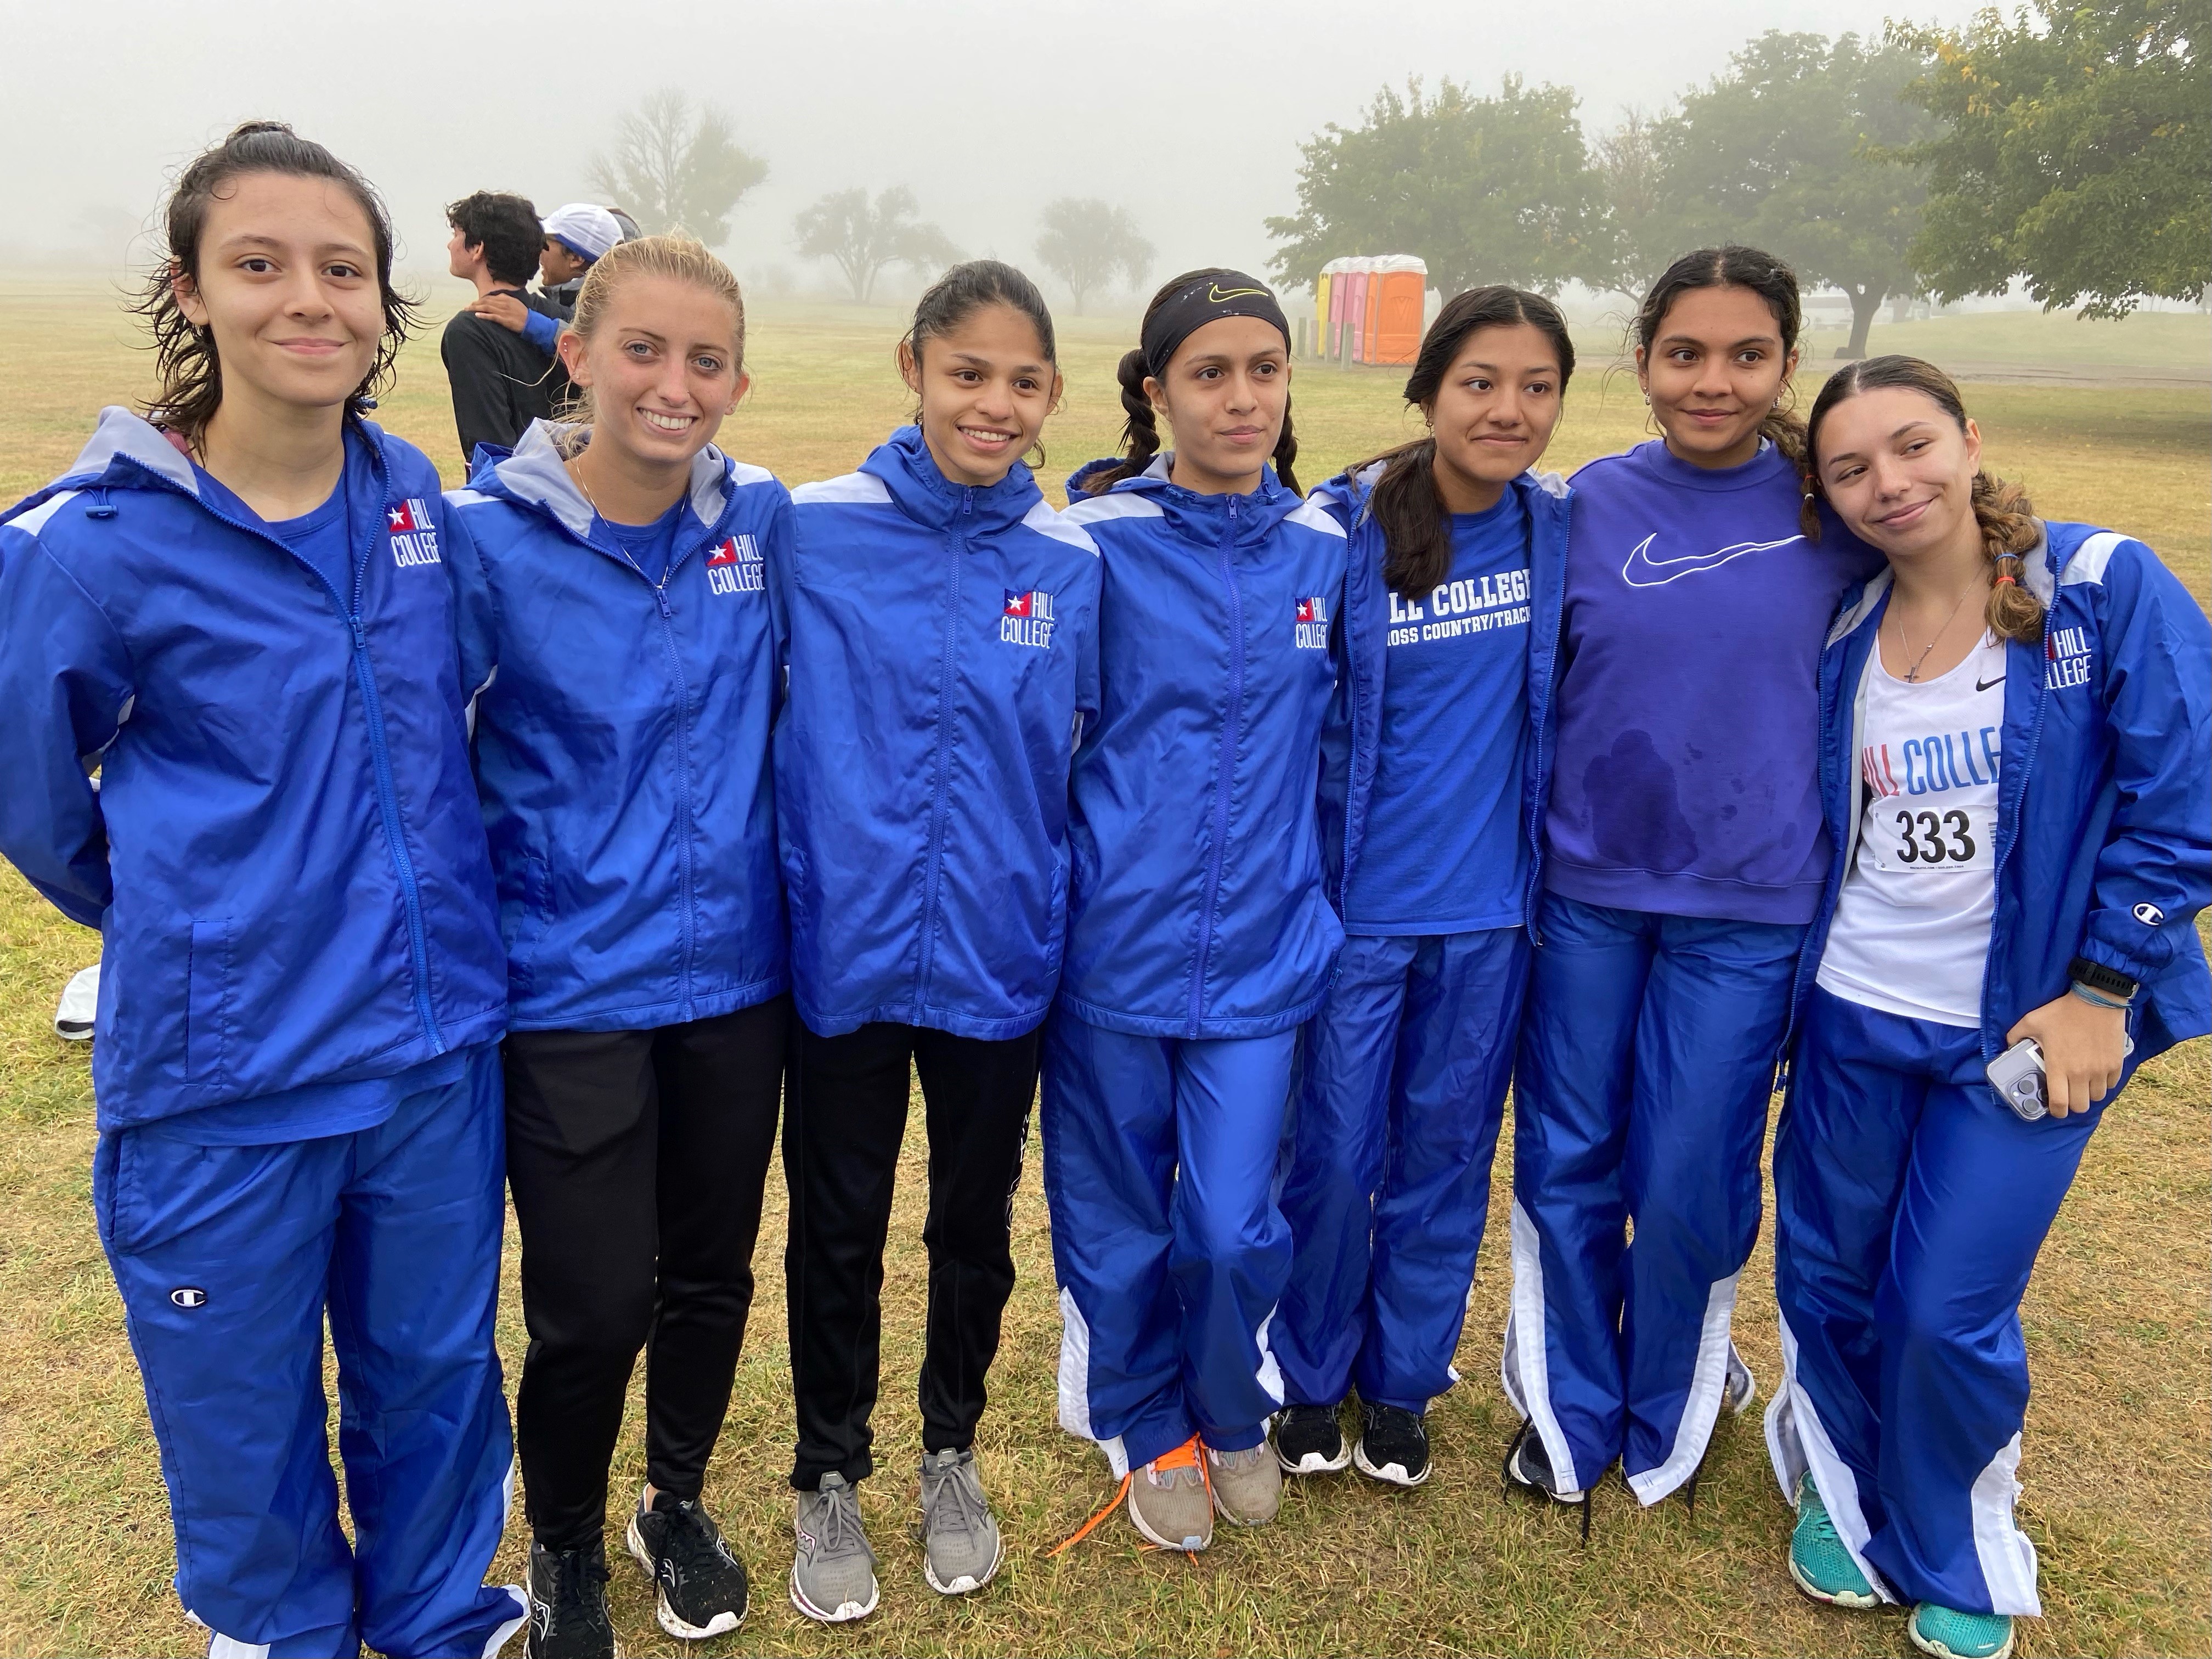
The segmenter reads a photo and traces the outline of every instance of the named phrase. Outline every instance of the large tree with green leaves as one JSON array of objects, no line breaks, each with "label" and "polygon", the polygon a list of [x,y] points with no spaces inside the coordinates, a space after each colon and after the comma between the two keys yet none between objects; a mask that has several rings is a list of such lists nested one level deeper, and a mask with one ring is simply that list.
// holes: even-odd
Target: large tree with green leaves
[{"label": "large tree with green leaves", "polygon": [[1834,285],[1849,295],[1854,315],[1848,355],[1863,356],[1869,328],[1884,297],[1920,289],[1911,252],[1926,190],[1916,167],[1898,163],[1893,154],[1933,131],[1924,112],[1899,99],[1900,90],[1923,70],[1924,59],[1909,45],[1773,31],[1754,39],[1732,57],[1729,70],[1684,98],[1679,111],[1664,123],[1658,142],[1680,250],[1725,240],[1756,245],[1790,261],[1807,282]]},{"label": "large tree with green leaves", "polygon": [[768,176],[767,164],[736,145],[727,118],[714,106],[695,107],[685,94],[672,88],[651,94],[619,119],[612,150],[593,155],[587,167],[587,179],[603,199],[629,212],[647,234],[684,230],[711,248],[727,240],[731,215],[743,197]]},{"label": "large tree with green leaves", "polygon": [[1152,245],[1143,237],[1128,210],[1094,198],[1060,198],[1048,204],[1043,210],[1042,232],[1035,246],[1038,259],[1071,289],[1076,313],[1082,315],[1088,297],[1121,275],[1132,288],[1140,287],[1158,255]]},{"label": "large tree with green leaves", "polygon": [[937,225],[918,221],[916,198],[910,189],[902,185],[883,190],[872,202],[863,186],[826,195],[796,216],[793,243],[801,256],[833,260],[846,279],[855,303],[867,304],[881,271],[896,264],[916,269],[941,269],[958,261],[961,253]]},{"label": "large tree with green leaves", "polygon": [[1497,96],[1484,97],[1447,78],[1429,96],[1419,80],[1379,92],[1357,129],[1330,125],[1302,146],[1297,214],[1266,221],[1269,235],[1284,242],[1270,263],[1285,280],[1307,283],[1333,258],[1355,254],[1413,253],[1425,259],[1434,284],[1448,295],[1480,282],[1504,282],[1549,293],[1596,268],[1603,232],[1600,185],[1591,167],[1571,89],[1548,85],[1532,88],[1507,75]]},{"label": "large tree with green leaves", "polygon": [[1639,299],[1682,248],[1679,224],[1667,201],[1667,174],[1659,144],[1666,121],[1637,106],[1623,108],[1619,125],[1594,142],[1594,167],[1601,183],[1609,233],[1601,274],[1585,275],[1592,286],[1621,292]]},{"label": "large tree with green leaves", "polygon": [[1915,250],[1931,290],[1945,299],[2004,289],[2016,276],[2048,309],[2079,306],[2089,316],[2124,315],[2145,295],[2195,300],[2212,280],[2212,80],[2204,55],[2212,36],[2212,0],[2106,0],[2094,5],[2037,0],[2035,21],[2023,9],[2009,22],[1990,9],[1962,31],[1897,27],[1892,38],[1932,58],[1931,67],[1905,92],[1945,125],[1911,152],[1929,170],[1930,191],[1924,228]]}]

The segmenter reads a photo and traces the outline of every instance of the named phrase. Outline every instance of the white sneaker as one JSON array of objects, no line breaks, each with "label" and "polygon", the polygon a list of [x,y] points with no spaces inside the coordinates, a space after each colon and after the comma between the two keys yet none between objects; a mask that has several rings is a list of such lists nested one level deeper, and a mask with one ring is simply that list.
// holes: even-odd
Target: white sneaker
[{"label": "white sneaker", "polygon": [[96,1015],[100,966],[97,963],[76,972],[69,981],[61,995],[54,1018],[54,1028],[58,1036],[69,1042],[89,1041],[93,1036]]}]

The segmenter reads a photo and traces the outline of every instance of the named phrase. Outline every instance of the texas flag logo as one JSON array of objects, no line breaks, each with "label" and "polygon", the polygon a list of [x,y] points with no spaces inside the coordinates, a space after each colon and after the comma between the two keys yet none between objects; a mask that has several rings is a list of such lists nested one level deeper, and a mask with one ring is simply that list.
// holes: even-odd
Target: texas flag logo
[{"label": "texas flag logo", "polygon": [[764,592],[764,565],[756,537],[742,533],[725,539],[710,550],[705,563],[709,591],[718,594]]},{"label": "texas flag logo", "polygon": [[394,562],[402,568],[441,563],[437,539],[427,501],[420,498],[407,498],[386,508],[388,533]]},{"label": "texas flag logo", "polygon": [[1328,642],[1328,610],[1325,597],[1315,596],[1297,599],[1295,608],[1295,643],[1298,649],[1327,650]]},{"label": "texas flag logo", "polygon": [[1052,634],[1056,625],[1053,594],[1042,590],[1014,591],[1002,589],[1003,605],[999,634],[1002,642],[1039,649],[1049,649]]}]

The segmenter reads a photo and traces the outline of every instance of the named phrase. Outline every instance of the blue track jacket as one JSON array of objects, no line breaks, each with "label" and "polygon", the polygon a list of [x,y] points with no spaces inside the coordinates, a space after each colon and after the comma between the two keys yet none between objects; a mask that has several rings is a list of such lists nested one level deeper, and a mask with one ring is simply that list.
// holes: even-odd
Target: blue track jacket
[{"label": "blue track jacket", "polygon": [[0,849],[65,915],[104,933],[94,1076],[100,1128],[108,1130],[321,1083],[377,1079],[501,1034],[507,1000],[485,843],[469,768],[450,593],[441,571],[439,478],[419,451],[361,423],[384,493],[383,520],[352,526],[359,548],[350,587],[340,592],[276,538],[220,514],[200,499],[192,468],[158,429],[126,410],[110,407],[70,471],[7,514],[0,547]]},{"label": "blue track jacket", "polygon": [[[2069,963],[2077,955],[2136,978],[2141,988],[2130,1016],[2132,1067],[2179,1042],[2212,1031],[2212,984],[2193,919],[2212,894],[2212,625],[2188,592],[2144,544],[2087,525],[2047,522],[2045,544],[2025,556],[2028,583],[2049,609],[2044,643],[2009,642],[2000,754],[1995,912],[1983,991],[1982,1047],[1985,1060],[1999,1054],[2015,1021],[2067,991]],[[1847,595],[1821,659],[1821,774],[1825,817],[1838,850],[1799,969],[1801,1019],[1844,878],[1853,862],[1863,805],[1859,765],[1864,683],[1891,587],[1887,569]]]},{"label": "blue track jacket", "polygon": [[665,575],[656,584],[624,552],[565,471],[547,422],[530,427],[512,454],[484,446],[469,488],[447,497],[448,568],[457,599],[464,684],[475,689],[474,751],[507,951],[514,1029],[641,1030],[725,1014],[778,995],[787,985],[784,906],[777,866],[769,742],[781,691],[782,605],[766,570],[788,555],[789,496],[772,475],[707,448],[693,459],[690,495]]},{"label": "blue track jacket", "polygon": [[[1385,465],[1378,460],[1357,473],[1340,474],[1316,489],[1310,499],[1348,530],[1349,554],[1343,610],[1346,671],[1338,680],[1322,738],[1322,823],[1332,901],[1340,915],[1364,838],[1367,811],[1380,751],[1389,625],[1389,590],[1382,574],[1388,550],[1383,532],[1367,509],[1368,498]],[[1523,922],[1532,926],[1541,887],[1544,817],[1553,728],[1551,709],[1559,638],[1571,491],[1560,475],[1529,472],[1512,481],[1530,526],[1530,598],[1527,705],[1531,741],[1527,744],[1523,817],[1531,855]]]},{"label": "blue track jacket", "polygon": [[1200,495],[1171,483],[1164,454],[1145,473],[1092,498],[1074,500],[1087,466],[1072,483],[1068,518],[1098,542],[1105,574],[1100,719],[1078,750],[1073,776],[1074,885],[1062,1006],[1087,1023],[1131,1034],[1195,1039],[1255,1037],[1294,1028],[1319,1007],[1343,936],[1326,890],[1316,799],[1321,734],[1340,667],[1347,538],[1335,518],[1281,486],[1271,467],[1250,495]]},{"label": "blue track jacket", "polygon": [[816,1033],[836,1036],[871,1022],[899,1022],[992,1041],[1024,1035],[1042,1021],[1059,980],[1067,897],[1067,778],[1077,731],[1097,710],[1100,563],[1091,538],[1064,521],[1018,463],[996,486],[963,488],[943,478],[916,428],[900,428],[854,473],[793,491],[793,553],[785,571],[791,619],[790,699],[775,740],[778,812],[791,911],[794,994],[800,1014]]}]

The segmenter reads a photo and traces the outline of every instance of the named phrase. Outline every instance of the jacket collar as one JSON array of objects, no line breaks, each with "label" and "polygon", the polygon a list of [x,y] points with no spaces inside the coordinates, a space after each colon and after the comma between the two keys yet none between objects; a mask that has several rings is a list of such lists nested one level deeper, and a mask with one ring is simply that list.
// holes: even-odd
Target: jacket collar
[{"label": "jacket collar", "polygon": [[[511,453],[485,445],[484,456],[469,485],[479,492],[530,507],[550,517],[580,539],[588,543],[597,513],[567,470],[558,441],[564,432],[563,424],[541,419],[533,421]],[[713,527],[721,518],[728,495],[726,482],[732,464],[711,443],[691,459],[689,498],[692,512],[702,526]]]},{"label": "jacket collar", "polygon": [[[1158,453],[1142,474],[1117,482],[1106,494],[1139,494],[1158,507],[1173,529],[1184,538],[1206,544],[1218,544],[1234,514],[1237,545],[1248,545],[1265,538],[1283,520],[1306,506],[1297,494],[1282,485],[1272,465],[1264,465],[1259,484],[1251,493],[1237,495],[1204,494],[1175,484],[1170,477],[1172,452]],[[1086,465],[1070,478],[1072,493],[1082,479],[1113,462],[1105,459]]]},{"label": "jacket collar", "polygon": [[861,464],[859,471],[882,482],[902,512],[919,524],[933,530],[945,530],[964,511],[970,533],[997,532],[1018,522],[1043,499],[1029,467],[1018,460],[999,483],[988,486],[962,486],[944,477],[916,425],[898,428]]}]

